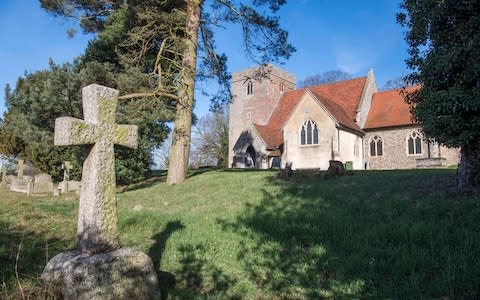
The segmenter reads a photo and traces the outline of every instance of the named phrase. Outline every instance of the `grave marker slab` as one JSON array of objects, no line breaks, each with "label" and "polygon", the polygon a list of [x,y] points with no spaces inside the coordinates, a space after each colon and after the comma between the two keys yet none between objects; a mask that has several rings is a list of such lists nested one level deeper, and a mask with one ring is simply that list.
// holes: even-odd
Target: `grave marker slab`
[{"label": "grave marker slab", "polygon": [[44,173],[42,173],[35,176],[33,180],[33,193],[49,193],[53,192],[53,184],[52,180],[51,175]]}]

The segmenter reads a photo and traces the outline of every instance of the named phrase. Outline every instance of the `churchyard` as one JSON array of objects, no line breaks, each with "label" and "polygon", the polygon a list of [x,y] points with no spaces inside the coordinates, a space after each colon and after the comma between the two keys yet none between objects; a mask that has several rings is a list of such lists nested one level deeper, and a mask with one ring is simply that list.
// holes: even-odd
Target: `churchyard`
[{"label": "churchyard", "polygon": [[[455,170],[357,171],[353,175],[324,181],[314,176],[290,180],[280,179],[275,171],[223,170],[200,169],[190,174],[184,184],[168,186],[161,175],[154,181],[117,192],[119,241],[122,246],[136,249],[149,255],[153,260],[162,291],[162,296],[171,299],[218,298],[258,299],[379,298],[406,299],[435,298],[454,299],[478,297],[480,238],[480,196],[461,196],[454,192]],[[76,227],[79,199],[74,192],[57,197],[28,195],[2,190],[0,194],[0,270],[1,298],[39,297],[43,293],[40,276],[47,262],[55,255],[76,247]]]}]

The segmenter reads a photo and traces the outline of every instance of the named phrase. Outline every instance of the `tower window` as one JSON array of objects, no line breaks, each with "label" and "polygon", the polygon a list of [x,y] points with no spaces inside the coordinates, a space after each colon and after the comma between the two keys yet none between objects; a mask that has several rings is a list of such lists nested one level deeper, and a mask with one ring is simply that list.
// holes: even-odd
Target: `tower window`
[{"label": "tower window", "polygon": [[253,85],[252,81],[248,81],[247,84],[247,95],[252,95],[253,93]]}]

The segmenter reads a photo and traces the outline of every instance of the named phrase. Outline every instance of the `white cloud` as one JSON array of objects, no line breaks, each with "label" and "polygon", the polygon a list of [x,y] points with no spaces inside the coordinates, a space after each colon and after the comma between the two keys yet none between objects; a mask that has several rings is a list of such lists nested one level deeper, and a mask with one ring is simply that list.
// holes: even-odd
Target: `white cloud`
[{"label": "white cloud", "polygon": [[336,57],[336,64],[339,69],[346,72],[353,74],[357,73],[363,70],[369,66],[370,62],[367,58],[365,58],[363,53],[357,49],[344,49],[337,52]]}]

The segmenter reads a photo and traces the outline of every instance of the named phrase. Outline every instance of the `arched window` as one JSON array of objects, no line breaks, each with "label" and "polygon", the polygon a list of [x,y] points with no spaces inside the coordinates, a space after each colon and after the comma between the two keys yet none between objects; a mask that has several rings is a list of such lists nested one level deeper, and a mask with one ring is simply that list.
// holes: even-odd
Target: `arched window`
[{"label": "arched window", "polygon": [[375,136],[371,139],[370,144],[370,156],[383,156],[383,141],[379,136]]},{"label": "arched window", "polygon": [[420,133],[416,132],[418,131],[413,131],[408,137],[407,142],[408,154],[410,155],[414,155],[421,154],[422,152],[422,139]]},{"label": "arched window", "polygon": [[279,88],[280,92],[283,92],[284,90],[284,83],[282,82],[279,83]]},{"label": "arched window", "polygon": [[305,145],[318,144],[319,138],[319,130],[317,125],[314,121],[310,120],[306,120],[303,124],[300,131],[300,139],[301,145]]},{"label": "arched window", "polygon": [[247,95],[249,95],[253,94],[253,85],[252,81],[249,80],[247,83]]}]

